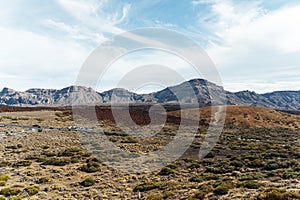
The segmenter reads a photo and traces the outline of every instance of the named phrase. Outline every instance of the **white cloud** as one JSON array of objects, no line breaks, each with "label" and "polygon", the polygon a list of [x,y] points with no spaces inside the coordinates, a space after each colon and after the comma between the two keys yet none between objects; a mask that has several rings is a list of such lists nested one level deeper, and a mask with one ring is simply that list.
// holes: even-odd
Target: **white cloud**
[{"label": "white cloud", "polygon": [[[235,79],[239,79],[240,86],[239,90],[242,90],[245,84],[250,86],[248,77],[256,77],[255,84],[252,84],[252,90],[264,90],[258,87],[258,84],[270,83],[268,89],[277,90],[284,87],[279,87],[280,84],[287,83],[285,88],[292,87],[289,89],[300,89],[298,84],[292,84],[294,80],[290,80],[289,75],[283,76],[278,81],[275,72],[283,73],[294,66],[293,74],[300,76],[300,60],[299,56],[300,50],[300,37],[300,25],[299,21],[300,17],[300,6],[293,6],[285,7],[272,11],[267,11],[260,6],[259,2],[243,3],[234,4],[232,1],[217,1],[211,5],[210,21],[210,25],[206,26],[210,32],[214,34],[210,39],[212,40],[207,48],[208,53],[215,63],[224,79],[226,81],[230,80],[234,84]],[[200,17],[199,23],[203,22]],[[230,85],[228,81],[225,85]],[[237,83],[234,88],[238,88]]]},{"label": "white cloud", "polygon": [[97,32],[115,34],[122,32],[123,30],[114,25],[121,23],[127,18],[128,12],[130,8],[130,4],[126,4],[123,6],[121,18],[119,12],[109,13],[101,11],[101,7],[106,3],[106,0],[99,1],[95,0],[81,0],[77,1],[69,0],[57,0],[58,3],[69,13],[76,19],[80,21],[83,26],[86,26]]},{"label": "white cloud", "polygon": [[71,41],[61,41],[41,35],[36,34],[29,31],[0,27],[0,31],[1,35],[0,40],[0,66],[1,70],[0,75],[3,78],[1,82],[3,84],[2,87],[7,86],[11,87],[14,86],[18,89],[27,89],[24,87],[48,87],[46,88],[62,85],[70,84],[75,81],[70,77],[74,76],[90,51]]}]

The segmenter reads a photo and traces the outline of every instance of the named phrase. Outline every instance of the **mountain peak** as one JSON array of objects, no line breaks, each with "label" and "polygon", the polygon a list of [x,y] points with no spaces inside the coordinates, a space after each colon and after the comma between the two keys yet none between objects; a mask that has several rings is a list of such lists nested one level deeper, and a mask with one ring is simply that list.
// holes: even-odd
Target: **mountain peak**
[{"label": "mountain peak", "polygon": [[2,91],[1,90],[0,94],[9,94],[16,93],[16,91],[10,88],[4,87]]},{"label": "mountain peak", "polygon": [[[214,83],[198,78],[200,79],[193,79],[175,86],[171,86],[159,91],[148,94],[137,94],[122,88],[116,88],[100,93],[96,92],[93,88],[83,86],[73,85],[59,90],[57,89],[42,89],[36,88],[30,89],[24,92],[19,92],[6,87],[0,92],[0,104],[17,106],[22,105],[26,106],[33,105],[67,105],[93,103],[106,103],[117,102],[124,103],[128,102],[135,103],[198,103],[204,106],[210,105],[213,103],[217,105],[223,105],[227,103],[231,104],[248,105],[272,108],[275,109],[296,110],[300,110],[300,91],[284,91],[261,94],[247,90],[234,93],[224,90],[224,88]],[[190,88],[192,88],[194,93],[192,96],[189,92]]]}]

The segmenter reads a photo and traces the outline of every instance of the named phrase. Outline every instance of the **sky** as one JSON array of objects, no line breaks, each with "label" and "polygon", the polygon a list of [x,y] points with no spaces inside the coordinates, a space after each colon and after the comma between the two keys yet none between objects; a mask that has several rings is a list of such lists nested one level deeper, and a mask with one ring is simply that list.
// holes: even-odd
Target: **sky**
[{"label": "sky", "polygon": [[[281,0],[185,0],[180,1],[162,0],[141,1],[127,0],[48,0],[41,1],[31,0],[14,0],[10,1],[0,0],[0,87],[7,87],[22,91],[32,88],[61,88],[75,84],[79,72],[83,64],[89,56],[99,45],[119,34],[140,28],[151,27],[162,28],[176,31],[191,39],[204,49],[215,65],[222,80],[225,90],[234,91],[248,90],[260,93],[282,90],[300,90],[300,2],[296,0],[285,1]],[[131,70],[133,65],[149,65],[153,64],[170,65],[187,79],[198,78],[188,64],[177,57],[161,51],[149,51],[145,50],[117,60],[105,76],[101,85],[96,90],[104,91],[115,87],[119,79]],[[140,92],[152,91],[167,86],[153,83],[142,88]]]}]

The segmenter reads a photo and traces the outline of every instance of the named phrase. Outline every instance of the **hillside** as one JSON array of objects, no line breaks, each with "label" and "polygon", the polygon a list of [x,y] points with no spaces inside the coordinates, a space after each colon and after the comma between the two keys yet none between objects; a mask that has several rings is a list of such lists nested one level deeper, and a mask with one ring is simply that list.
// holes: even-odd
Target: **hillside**
[{"label": "hillside", "polygon": [[[260,128],[274,128],[274,127],[295,129],[300,127],[300,116],[273,110],[266,108],[249,106],[231,105],[232,106],[227,106],[226,111],[226,125],[243,126],[255,127]],[[200,109],[200,120],[203,119],[208,123],[210,121],[211,109],[210,107],[205,107]],[[179,117],[180,115],[180,111],[173,111],[168,113],[169,115]],[[199,112],[199,109],[190,109],[190,115],[188,116],[193,116],[193,112]],[[190,119],[197,120],[192,117]]]}]

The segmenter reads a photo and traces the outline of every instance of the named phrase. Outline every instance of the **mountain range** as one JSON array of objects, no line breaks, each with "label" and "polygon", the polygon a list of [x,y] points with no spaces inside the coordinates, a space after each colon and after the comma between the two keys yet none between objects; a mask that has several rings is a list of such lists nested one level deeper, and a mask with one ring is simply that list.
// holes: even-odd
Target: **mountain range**
[{"label": "mountain range", "polygon": [[[178,102],[189,103],[198,103],[202,105],[211,105],[212,103],[220,105],[226,104],[235,105],[244,105],[264,107],[283,110],[300,110],[300,91],[279,91],[262,94],[247,90],[238,92],[231,92],[227,91],[222,87],[206,80],[202,79],[193,79],[175,86],[165,88],[163,90],[147,94],[137,94],[121,88],[117,88],[100,93],[88,87],[80,86],[72,86],[61,89],[30,89],[26,91],[18,91],[8,88],[4,88],[0,93],[0,104],[12,106],[29,106],[52,105],[77,105],[89,103],[108,103],[115,102],[122,103],[126,102],[137,103],[174,103]],[[191,87],[194,91],[194,95],[190,95],[190,92],[188,92]],[[211,90],[216,98],[215,98],[210,95]]]}]

